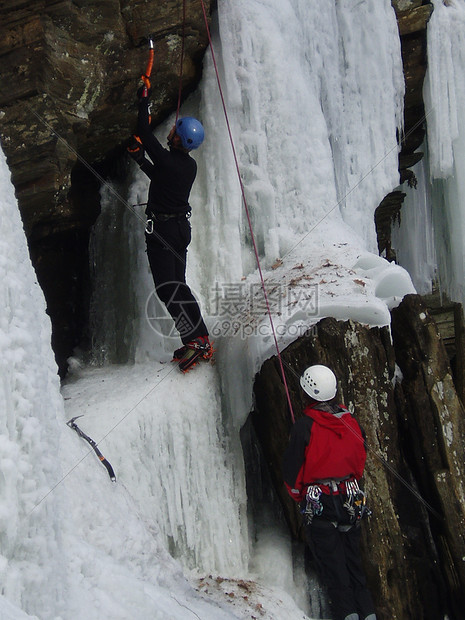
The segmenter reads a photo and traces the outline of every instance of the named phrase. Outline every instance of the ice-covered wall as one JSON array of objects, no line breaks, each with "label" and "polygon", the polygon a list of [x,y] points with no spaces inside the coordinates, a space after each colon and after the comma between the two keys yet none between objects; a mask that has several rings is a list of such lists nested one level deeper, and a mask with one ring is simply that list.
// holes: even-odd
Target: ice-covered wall
[{"label": "ice-covered wall", "polygon": [[[269,293],[276,300],[276,289],[285,296],[285,312],[275,304],[272,309],[282,329],[281,348],[300,335],[298,330],[327,315],[378,325],[389,324],[389,308],[406,293],[415,291],[407,274],[401,270],[387,274],[388,264],[377,257],[374,212],[383,197],[399,183],[396,132],[401,127],[404,86],[399,38],[394,10],[388,0],[353,2],[286,0],[239,0],[233,3],[220,0],[212,27],[214,49],[253,228]],[[180,114],[198,116],[206,127],[206,141],[193,155],[198,163],[198,176],[191,195],[193,239],[188,256],[188,281],[199,299],[216,346],[218,365],[229,412],[241,425],[251,406],[251,380],[264,359],[275,352],[269,327],[258,324],[267,320],[252,245],[211,55],[207,51],[201,87],[184,105]],[[142,256],[136,286],[139,339],[135,359],[160,359],[176,347],[178,341],[151,333],[139,312],[154,289]],[[287,295],[292,287],[303,296],[318,290],[317,308],[299,309]],[[130,204],[146,200],[147,183],[142,174],[131,187]],[[360,285],[354,285],[351,270],[363,255]],[[156,131],[162,144],[172,123],[171,119]],[[145,245],[139,231],[135,230],[140,246]],[[230,308],[224,317],[224,300]]]},{"label": "ice-covered wall", "polygon": [[[180,566],[167,552],[167,539],[193,556],[193,564],[228,567],[240,573],[247,556],[247,543],[235,518],[243,507],[240,487],[237,495],[227,493],[237,472],[234,461],[227,461],[215,421],[219,414],[214,384],[209,387],[207,377],[202,392],[206,402],[186,419],[187,411],[172,398],[175,388],[167,381],[163,401],[171,403],[176,415],[160,407],[160,394],[147,389],[148,376],[138,371],[95,376],[87,387],[73,378],[63,400],[51,345],[51,325],[45,311],[45,300],[34,274],[4,154],[0,149],[0,338],[0,570],[1,586],[0,617],[6,620],[60,618],[81,620],[144,618],[183,620],[187,615],[212,620],[231,618],[231,614],[200,598],[184,578]],[[110,454],[120,482],[113,484],[90,446],[64,423],[71,415],[102,414],[101,429],[94,439],[100,443],[103,435],[111,435],[112,441],[101,441],[101,449]],[[144,405],[116,432],[113,415],[132,413],[145,394]],[[196,462],[185,446],[190,440],[194,445]],[[202,418],[206,410],[214,412],[207,421]]]},{"label": "ice-covered wall", "polygon": [[[359,289],[338,287],[342,280],[353,283],[349,275],[359,256],[369,250],[377,255],[374,212],[383,197],[399,183],[396,132],[401,125],[404,87],[400,46],[395,14],[389,1],[340,2],[330,1],[279,0],[226,2],[219,0],[213,42],[253,228],[270,295],[288,295],[292,282],[304,297],[312,286],[318,291],[317,310],[287,312],[294,301],[286,298],[286,308],[274,307],[276,321],[282,323],[281,348],[300,335],[295,326],[311,325],[320,316],[335,316],[379,325],[390,321],[387,305],[374,296],[369,303]],[[192,196],[193,240],[189,257],[189,278],[207,310],[213,315],[209,325],[216,327],[220,372],[231,410],[241,424],[251,405],[251,379],[264,359],[275,352],[269,328],[258,335],[254,321],[267,321],[264,310],[259,318],[252,305],[262,299],[249,232],[211,58],[207,52],[201,89],[182,112],[199,115],[206,128],[206,140],[198,154],[199,172]],[[389,292],[390,297],[415,290],[404,273]],[[218,299],[229,295],[233,316],[222,317],[217,311]],[[342,266],[338,275],[329,275],[321,265]],[[273,269],[278,258],[283,259],[283,270]],[[250,329],[247,336],[241,332],[244,323]],[[387,267],[377,263],[377,273]],[[226,344],[222,336],[234,336]],[[238,332],[227,328],[239,324]],[[211,291],[216,285],[219,295]]]},{"label": "ice-covered wall", "polygon": [[440,282],[442,288],[452,300],[465,303],[465,98],[465,2],[461,0],[433,0],[434,10],[428,26],[428,67],[424,90],[430,170],[431,195],[434,211],[435,240]]},{"label": "ice-covered wall", "polygon": [[[64,414],[57,371],[51,347],[51,326],[46,314],[43,294],[37,282],[29,257],[24,233],[3,151],[0,148],[0,340],[1,344],[0,371],[0,578],[2,585],[2,593],[11,601],[27,610],[32,608],[45,616],[53,603],[63,595],[64,581],[60,585],[53,577],[58,571],[64,575],[64,558],[60,551],[59,517],[62,497],[59,491],[37,511],[36,507],[61,478],[61,469],[56,460],[62,431],[56,418]],[[42,595],[43,582],[50,582],[50,588]]]},{"label": "ice-covered wall", "polygon": [[[423,296],[432,293],[432,286],[436,276],[436,269],[437,261],[434,237],[434,220],[432,200],[432,189],[430,184],[427,153],[425,157],[413,168],[417,183],[416,187],[402,187],[406,194],[399,217],[392,225],[392,245],[395,249],[397,262],[405,268],[411,276],[417,292]],[[423,148],[426,152],[426,143]]]},{"label": "ice-covered wall", "polygon": [[[218,3],[218,33],[215,43],[223,87],[255,234],[264,264],[269,267],[305,237],[305,244],[319,244],[322,219],[329,223],[343,219],[357,232],[365,249],[376,250],[373,214],[381,199],[398,184],[396,129],[402,124],[403,79],[401,55],[395,15],[389,0],[354,2],[283,0],[223,2]],[[202,255],[214,251],[218,259],[202,265],[202,282],[235,281],[255,268],[248,231],[211,60],[207,53],[199,112],[207,131],[200,162],[198,180],[193,194],[195,235],[192,254]]]}]

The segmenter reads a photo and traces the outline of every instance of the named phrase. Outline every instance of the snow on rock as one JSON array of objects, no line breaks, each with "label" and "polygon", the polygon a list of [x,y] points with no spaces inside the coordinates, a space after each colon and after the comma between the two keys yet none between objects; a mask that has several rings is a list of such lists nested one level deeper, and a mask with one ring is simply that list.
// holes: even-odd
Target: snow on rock
[{"label": "snow on rock", "polygon": [[308,616],[296,608],[293,600],[285,590],[276,590],[250,580],[240,579],[226,579],[220,576],[214,577],[210,575],[199,579],[196,583],[199,592],[208,596],[208,598],[220,602],[227,601],[227,605],[236,618],[247,620],[252,619],[258,620],[262,618],[269,620],[308,620]]},{"label": "snow on rock", "polygon": [[[415,288],[407,271],[401,267],[367,251],[360,251],[345,224],[339,223],[339,231],[346,242],[334,242],[332,236],[323,234],[317,246],[299,245],[282,260],[276,262],[273,269],[264,272],[265,286],[273,319],[273,326],[279,349],[283,349],[297,338],[311,331],[319,320],[325,317],[332,317],[342,320],[350,319],[371,326],[388,326],[391,320],[390,309],[398,305],[406,294],[415,293]],[[222,314],[209,317],[209,324],[216,343],[218,364],[224,392],[228,399],[228,407],[238,428],[244,423],[252,405],[253,379],[265,359],[276,354],[276,344],[264,301],[260,280],[256,271],[242,282],[244,292],[247,296],[243,302],[243,311],[230,314],[231,305],[227,299],[227,290],[223,291],[224,296],[211,305],[223,310]],[[241,390],[233,389],[238,385],[243,386]]]}]

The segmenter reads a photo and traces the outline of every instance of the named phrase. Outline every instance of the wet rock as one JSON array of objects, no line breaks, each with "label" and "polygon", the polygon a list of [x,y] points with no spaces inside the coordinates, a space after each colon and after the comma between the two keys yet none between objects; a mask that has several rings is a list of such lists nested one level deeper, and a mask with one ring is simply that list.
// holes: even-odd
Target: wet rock
[{"label": "wet rock", "polygon": [[[434,323],[420,297],[411,294],[393,311],[392,340],[389,328],[370,328],[350,321],[344,322],[329,318],[319,321],[317,328],[282,351],[295,417],[302,415],[302,392],[299,386],[300,373],[310,364],[322,363],[332,367],[339,379],[338,398],[355,412],[367,435],[369,448],[364,484],[373,514],[364,524],[363,545],[366,571],[377,603],[378,617],[382,619],[427,618],[436,619],[448,612],[453,618],[462,604],[465,579],[461,558],[465,556],[463,545],[464,498],[462,484],[465,472],[460,456],[465,440],[463,408],[456,394],[446,353]],[[292,423],[277,360],[272,358],[265,362],[257,375],[254,388],[255,406],[251,419],[290,530],[296,538],[304,538],[301,517],[294,503],[287,495],[282,481],[281,462]]]},{"label": "wet rock", "polygon": [[[56,356],[60,368],[66,367],[66,359],[72,352],[71,343],[77,343],[82,335],[77,325],[85,324],[85,304],[78,305],[84,315],[76,322],[74,297],[69,295],[70,291],[86,286],[89,271],[82,266],[88,261],[86,239],[99,211],[99,185],[89,167],[105,178],[119,170],[124,175],[123,141],[134,131],[137,111],[135,94],[147,62],[148,48],[145,42],[149,34],[155,39],[156,59],[152,80],[154,105],[151,113],[156,124],[177,108],[183,28],[183,13],[178,0],[122,0],[63,0],[27,2],[23,0],[8,0],[0,4],[0,139],[7,158],[34,264],[44,291],[52,322]],[[201,73],[201,61],[208,41],[200,1],[195,0],[188,3],[184,28],[183,98],[196,87]],[[81,242],[72,244],[79,256],[71,261],[65,239],[79,238]],[[212,2],[206,0],[205,5],[208,11]],[[68,269],[55,268],[60,263]]]}]

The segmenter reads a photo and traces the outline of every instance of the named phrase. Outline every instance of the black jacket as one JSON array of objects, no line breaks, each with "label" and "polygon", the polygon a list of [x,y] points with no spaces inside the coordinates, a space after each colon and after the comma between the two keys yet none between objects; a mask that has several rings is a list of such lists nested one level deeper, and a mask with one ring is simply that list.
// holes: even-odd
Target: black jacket
[{"label": "black jacket", "polygon": [[150,128],[148,108],[148,99],[140,99],[138,118],[138,134],[146,152],[154,164],[145,159],[140,167],[147,175],[151,181],[149,189],[148,202],[146,213],[163,213],[168,214],[177,213],[181,214],[190,211],[189,199],[190,192],[197,173],[197,165],[195,161],[188,153],[175,148],[165,149],[153,134]]}]

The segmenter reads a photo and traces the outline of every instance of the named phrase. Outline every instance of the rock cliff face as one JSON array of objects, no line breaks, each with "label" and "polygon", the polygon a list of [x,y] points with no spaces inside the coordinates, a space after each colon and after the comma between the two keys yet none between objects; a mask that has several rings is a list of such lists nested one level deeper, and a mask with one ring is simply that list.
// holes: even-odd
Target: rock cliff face
[{"label": "rock cliff face", "polygon": [[[300,374],[309,364],[324,363],[334,370],[339,379],[338,398],[354,411],[366,431],[369,448],[364,482],[373,514],[364,524],[363,545],[366,570],[377,603],[378,617],[384,619],[426,618],[436,620],[448,612],[451,618],[462,618],[465,587],[464,559],[465,555],[464,526],[465,514],[463,445],[465,441],[464,408],[455,391],[447,355],[435,324],[419,295],[406,296],[399,307],[392,312],[392,338],[388,328],[369,328],[355,323],[324,319],[311,334],[293,343],[283,353],[295,416],[302,415],[302,392],[299,385]],[[253,424],[287,521],[295,537],[303,538],[302,521],[294,503],[288,496],[282,483],[281,463],[291,423],[277,360],[273,358],[265,362],[255,381],[255,409],[252,415]]]},{"label": "rock cliff face", "polygon": [[[55,352],[62,374],[66,368],[66,360],[81,337],[86,320],[88,289],[88,245],[89,231],[99,212],[99,182],[82,162],[86,162],[105,177],[119,172],[121,144],[133,131],[136,114],[135,93],[147,60],[147,46],[142,43],[149,34],[155,39],[156,55],[153,77],[153,118],[156,123],[176,109],[184,25],[183,97],[199,83],[202,57],[207,44],[206,30],[200,0],[189,0],[184,21],[182,0],[38,0],[32,3],[21,0],[7,0],[0,5],[0,136],[12,175],[34,266],[45,295],[53,327]],[[205,7],[208,12],[214,2],[205,0]]]}]

